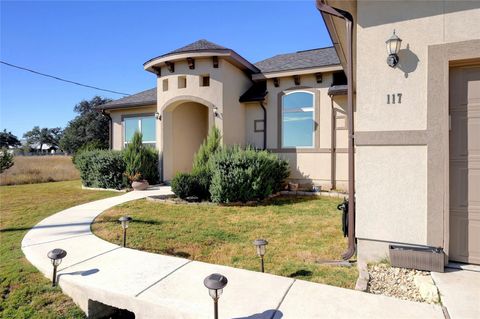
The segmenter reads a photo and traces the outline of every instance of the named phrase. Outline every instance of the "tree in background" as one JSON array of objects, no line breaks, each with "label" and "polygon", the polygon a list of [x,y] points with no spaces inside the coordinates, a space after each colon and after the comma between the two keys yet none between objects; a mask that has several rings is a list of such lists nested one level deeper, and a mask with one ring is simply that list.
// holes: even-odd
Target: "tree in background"
[{"label": "tree in background", "polygon": [[4,148],[15,147],[21,146],[21,143],[15,135],[10,132],[7,132],[5,128],[2,133],[1,131],[0,134],[0,148]]},{"label": "tree in background", "polygon": [[96,96],[89,101],[85,100],[82,101],[74,107],[74,111],[79,114],[73,120],[69,122],[60,141],[60,145],[61,149],[69,153],[75,153],[83,146],[87,144],[94,144],[96,147],[106,149],[109,147],[109,119],[101,114],[96,107],[111,101],[111,99],[102,98],[98,96]]},{"label": "tree in background", "polygon": [[12,154],[10,154],[6,148],[2,148],[1,150],[0,148],[0,173],[2,173],[6,170],[14,165],[14,159]]},{"label": "tree in background", "polygon": [[56,147],[59,147],[59,142],[62,136],[63,131],[60,127],[52,128],[40,128],[39,126],[35,126],[31,131],[26,132],[23,136],[26,140],[27,144],[34,148],[38,147],[38,149],[41,153],[42,149],[42,146],[45,144]]}]

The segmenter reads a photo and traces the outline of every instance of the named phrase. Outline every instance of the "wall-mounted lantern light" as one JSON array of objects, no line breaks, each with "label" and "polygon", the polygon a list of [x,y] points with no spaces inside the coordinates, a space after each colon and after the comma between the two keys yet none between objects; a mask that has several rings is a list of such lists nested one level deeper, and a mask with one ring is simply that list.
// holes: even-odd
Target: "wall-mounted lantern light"
[{"label": "wall-mounted lantern light", "polygon": [[123,247],[126,247],[126,232],[129,225],[129,222],[132,221],[132,218],[128,216],[121,216],[123,217],[119,218],[119,223],[120,221],[123,231]]},{"label": "wall-mounted lantern light", "polygon": [[261,271],[264,272],[264,257],[266,250],[266,246],[268,243],[266,240],[262,239],[258,239],[253,242],[256,248],[257,254],[261,259]]},{"label": "wall-mounted lantern light", "polygon": [[218,319],[218,300],[221,295],[223,292],[223,288],[227,285],[228,281],[226,277],[220,274],[215,273],[208,276],[204,279],[204,283],[205,287],[209,289],[209,294],[212,298],[214,302],[214,319]]},{"label": "wall-mounted lantern light", "polygon": [[398,53],[400,50],[402,39],[401,39],[395,34],[395,30],[394,30],[392,35],[386,42],[387,53],[388,55],[387,59],[387,63],[390,67],[394,67],[398,64],[399,60]]},{"label": "wall-mounted lantern light", "polygon": [[160,121],[162,120],[162,117],[160,113],[158,112],[155,113],[155,118]]},{"label": "wall-mounted lantern light", "polygon": [[220,115],[218,111],[218,107],[217,106],[213,106],[213,110],[214,116],[220,118]]},{"label": "wall-mounted lantern light", "polygon": [[49,252],[48,251],[47,257],[52,260],[51,261],[53,266],[53,270],[52,287],[56,287],[57,271],[57,267],[61,264],[62,260],[67,254],[68,253],[64,250],[59,248],[56,248]]}]

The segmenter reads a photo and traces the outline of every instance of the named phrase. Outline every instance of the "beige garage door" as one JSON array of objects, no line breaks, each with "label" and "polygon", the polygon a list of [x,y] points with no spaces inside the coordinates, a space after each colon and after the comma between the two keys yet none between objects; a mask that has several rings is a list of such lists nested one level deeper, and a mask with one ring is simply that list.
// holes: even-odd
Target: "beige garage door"
[{"label": "beige garage door", "polygon": [[450,144],[450,259],[456,261],[480,264],[480,258],[480,66],[451,68],[450,76],[450,109],[451,121]]}]

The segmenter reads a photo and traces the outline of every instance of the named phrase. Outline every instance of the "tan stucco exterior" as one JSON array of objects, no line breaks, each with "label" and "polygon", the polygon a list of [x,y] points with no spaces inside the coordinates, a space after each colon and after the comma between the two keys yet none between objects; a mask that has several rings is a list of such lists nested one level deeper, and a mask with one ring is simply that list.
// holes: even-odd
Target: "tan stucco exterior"
[{"label": "tan stucco exterior", "polygon": [[[443,247],[448,258],[449,243],[448,236],[448,154],[449,150],[448,87],[449,66],[461,60],[480,59],[480,1],[376,1],[360,0],[356,1],[325,1],[331,5],[350,11],[354,15],[355,75],[356,111],[355,115],[356,167],[356,233],[358,241],[358,258],[368,260],[388,256],[388,242]],[[399,63],[396,68],[388,67],[385,40],[389,38],[394,29],[403,42],[399,55]],[[344,30],[336,34],[339,41],[339,51],[345,51]],[[397,104],[387,103],[387,95],[397,95]],[[398,94],[402,95],[402,103],[398,104]],[[341,24],[336,21],[335,26],[340,30]]]},{"label": "tan stucco exterior", "polygon": [[[242,62],[234,59],[226,53],[217,54],[218,66],[214,67],[211,54],[195,54],[195,67],[191,68],[184,55],[154,59],[144,64],[147,70],[157,72],[157,106],[126,108],[110,111],[113,125],[113,149],[121,149],[123,145],[123,117],[133,114],[156,114],[160,118],[156,123],[156,146],[160,154],[160,167],[162,179],[169,182],[176,173],[190,171],[193,155],[211,127],[215,125],[221,132],[224,145],[250,145],[263,149],[264,129],[264,114],[259,102],[239,103],[239,97],[249,89],[254,82],[253,78],[267,81],[268,95],[263,103],[267,112],[267,148],[289,161],[291,169],[291,180],[299,183],[306,188],[314,184],[325,189],[335,188],[345,190],[347,186],[347,173],[345,111],[346,100],[344,96],[337,96],[332,99],[328,94],[328,90],[332,83],[332,72],[342,70],[340,65],[268,74],[258,79],[252,75]],[[283,94],[296,90],[310,91],[315,94],[315,147],[310,149],[282,149],[278,139],[280,135],[280,100]],[[202,77],[209,75],[209,86],[203,86]],[[317,83],[315,73],[322,73],[322,83]],[[166,64],[168,60],[174,61],[174,68],[170,70]],[[300,85],[295,85],[293,75],[300,76]],[[272,74],[279,80],[279,87],[274,86]],[[332,126],[337,126],[333,135]],[[336,119],[332,118],[334,112]]]}]

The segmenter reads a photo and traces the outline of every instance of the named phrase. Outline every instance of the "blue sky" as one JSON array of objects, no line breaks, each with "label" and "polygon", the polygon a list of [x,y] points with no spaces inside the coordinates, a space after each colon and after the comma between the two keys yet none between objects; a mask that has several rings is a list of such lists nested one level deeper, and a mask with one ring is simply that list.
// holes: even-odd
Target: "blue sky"
[{"label": "blue sky", "polygon": [[[0,1],[0,58],[4,61],[75,81],[121,92],[135,93],[155,86],[155,76],[143,70],[142,65],[146,60],[203,38],[233,49],[252,63],[277,54],[328,46],[332,44],[320,15],[315,8],[314,0],[289,2],[277,1],[245,1],[241,2],[225,1],[210,2],[162,1],[153,2],[107,1],[56,1],[50,2]],[[80,101],[98,95],[116,99],[122,96],[72,85],[36,75],[0,64],[0,129],[10,130],[19,137],[36,125],[43,127],[63,127],[74,117],[73,106]]]}]

